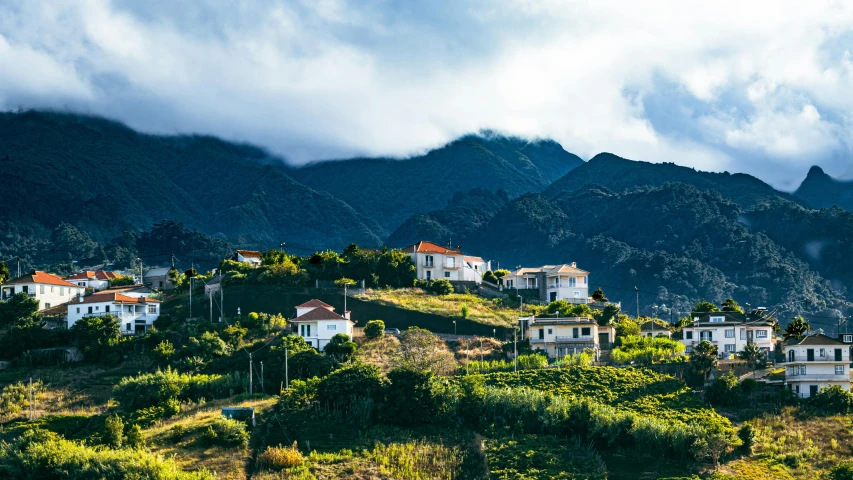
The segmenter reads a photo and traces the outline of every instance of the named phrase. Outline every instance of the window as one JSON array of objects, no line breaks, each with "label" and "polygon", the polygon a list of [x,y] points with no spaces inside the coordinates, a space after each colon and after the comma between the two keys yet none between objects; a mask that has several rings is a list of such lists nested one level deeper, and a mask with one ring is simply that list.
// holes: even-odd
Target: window
[{"label": "window", "polygon": [[837,348],[835,349],[834,350],[834,360],[837,361],[842,361],[842,349],[838,348]]},{"label": "window", "polygon": [[713,332],[711,331],[700,331],[700,340],[714,341],[713,340]]},{"label": "window", "polygon": [[88,308],[88,313],[91,314],[93,313],[93,308],[94,307],[90,306]]},{"label": "window", "polygon": [[148,305],[148,313],[155,314],[157,313],[157,306],[155,305]]},{"label": "window", "polygon": [[327,330],[332,331],[336,331],[337,327],[337,325],[331,324],[329,325],[327,325]]},{"label": "window", "polygon": [[732,353],[736,352],[735,344],[726,344],[724,348],[724,351],[727,353]]},{"label": "window", "polygon": [[807,366],[804,365],[800,366],[800,375],[806,375],[806,367]]},{"label": "window", "polygon": [[685,350],[685,352],[689,354],[689,353],[693,353],[692,352],[693,347],[691,346],[687,346]]},{"label": "window", "polygon": [[46,286],[42,285],[40,287],[40,293],[43,294],[45,293],[45,287]]},{"label": "window", "polygon": [[768,331],[766,330],[757,330],[755,333],[757,338],[767,338],[768,336]]},{"label": "window", "polygon": [[50,293],[54,293],[54,286],[51,286],[50,289]]},{"label": "window", "polygon": [[540,340],[544,339],[544,330],[543,328],[539,328],[538,331],[538,337]]},{"label": "window", "polygon": [[110,312],[110,306],[108,305],[106,306],[105,307],[105,312],[108,313]]},{"label": "window", "polygon": [[429,281],[431,280],[431,276],[432,272],[430,271],[426,271],[426,280]]},{"label": "window", "polygon": [[425,266],[431,267],[434,266],[434,258],[432,255],[428,255],[426,256],[425,257]]},{"label": "window", "polygon": [[60,287],[60,295],[63,296],[65,295],[65,287]]},{"label": "window", "polygon": [[51,304],[49,303],[45,303],[45,304],[44,308],[47,309],[51,307]]},{"label": "window", "polygon": [[445,278],[449,278],[450,276],[450,272],[444,272],[444,274]]},{"label": "window", "polygon": [[720,316],[716,316],[714,317],[710,317],[709,321],[713,323],[720,323],[724,322],[725,318],[725,317]]},{"label": "window", "polygon": [[569,284],[567,285],[571,288],[573,288],[577,286],[577,282],[575,277],[570,277],[568,278]]},{"label": "window", "polygon": [[585,276],[580,278],[582,279],[582,284],[585,285],[587,284],[587,277]]},{"label": "window", "polygon": [[796,357],[795,351],[794,350],[790,350],[788,353],[788,361],[791,362],[795,361]]},{"label": "window", "polygon": [[578,291],[574,291],[574,298],[580,298],[580,292]]},{"label": "window", "polygon": [[726,329],[725,332],[725,337],[728,338],[735,338],[735,330],[733,329]]},{"label": "window", "polygon": [[845,335],[847,334],[843,335],[843,342],[848,343],[853,343],[853,335]]},{"label": "window", "polygon": [[446,266],[449,268],[455,268],[455,257],[448,257],[446,260]]},{"label": "window", "polygon": [[95,306],[95,311],[99,311],[99,306]]},{"label": "window", "polygon": [[844,366],[842,365],[839,365],[835,366],[835,374],[838,375],[843,375],[844,373]]},{"label": "window", "polygon": [[78,314],[80,313],[80,309],[78,306],[76,309],[76,313]]},{"label": "window", "polygon": [[746,340],[746,331],[745,329],[741,329],[740,332],[740,340]]},{"label": "window", "polygon": [[579,338],[579,329],[577,328],[573,328],[572,330],[573,338]]},{"label": "window", "polygon": [[691,330],[685,332],[686,337],[685,338],[689,340],[692,340],[693,338],[693,331]]},{"label": "window", "polygon": [[794,376],[798,375],[799,370],[798,367],[789,367],[787,372],[789,376]]},{"label": "window", "polygon": [[550,335],[553,333],[553,330],[549,328],[547,333]]},{"label": "window", "polygon": [[820,357],[824,357],[826,356],[824,348],[820,348],[819,351],[819,355]]},{"label": "window", "polygon": [[126,331],[131,331],[131,323],[127,323],[126,326]]},{"label": "window", "polygon": [[584,336],[590,336],[591,334],[591,329],[590,327],[586,327],[581,329],[581,335]]}]

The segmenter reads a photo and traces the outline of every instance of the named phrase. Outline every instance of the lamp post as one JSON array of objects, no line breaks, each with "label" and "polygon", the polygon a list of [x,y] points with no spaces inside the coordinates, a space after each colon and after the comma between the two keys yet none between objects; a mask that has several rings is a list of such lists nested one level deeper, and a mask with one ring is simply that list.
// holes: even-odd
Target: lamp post
[{"label": "lamp post", "polygon": [[283,248],[286,244],[286,242],[281,242],[280,245],[280,253],[283,253]]},{"label": "lamp post", "polygon": [[455,320],[453,320],[454,330],[454,334],[456,337],[457,333],[457,321]]},{"label": "lamp post", "polygon": [[521,317],[523,316],[523,297],[519,295],[518,297],[520,302],[520,308],[519,306],[520,313],[519,324],[519,328],[521,328],[521,339],[523,342],[524,338],[524,333],[523,329],[522,324],[523,321]]}]

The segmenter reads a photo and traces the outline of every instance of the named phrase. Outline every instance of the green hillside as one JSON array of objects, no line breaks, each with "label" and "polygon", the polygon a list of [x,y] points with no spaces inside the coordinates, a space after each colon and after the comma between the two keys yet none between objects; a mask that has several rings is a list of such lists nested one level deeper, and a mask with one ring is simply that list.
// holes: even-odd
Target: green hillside
[{"label": "green hillside", "polygon": [[424,155],[404,160],[366,158],[316,163],[292,171],[291,176],[315,189],[327,192],[346,202],[361,213],[376,220],[389,234],[413,214],[426,212],[441,208],[459,191],[467,191],[472,188],[503,189],[511,198],[529,192],[538,192],[560,177],[583,163],[580,158],[563,150],[559,144],[549,140],[529,141],[517,138],[488,134],[481,135],[469,135]]}]

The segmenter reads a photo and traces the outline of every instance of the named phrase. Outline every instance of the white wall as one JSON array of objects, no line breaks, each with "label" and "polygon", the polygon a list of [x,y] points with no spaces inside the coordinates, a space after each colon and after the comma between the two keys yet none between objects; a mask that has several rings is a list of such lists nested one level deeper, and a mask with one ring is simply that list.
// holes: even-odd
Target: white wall
[{"label": "white wall", "polygon": [[[346,320],[322,320],[314,322],[301,322],[297,323],[297,334],[306,339],[306,341],[316,348],[322,350],[332,337],[340,333],[346,333],[352,340],[353,334],[353,326],[351,322]],[[311,331],[311,335],[303,335],[303,325],[310,325]],[[329,327],[335,328],[331,331]]]},{"label": "white wall", "polygon": [[[135,333],[136,319],[145,320],[146,328],[151,326],[155,320],[159,317],[160,309],[160,303],[136,304],[117,304],[111,300],[106,302],[88,303],[73,302],[68,305],[68,317],[67,315],[68,328],[70,328],[80,319],[87,316],[101,316],[107,314],[111,314],[115,316],[119,319],[121,330],[123,334]],[[153,306],[154,313],[149,313],[149,306]],[[130,329],[126,328],[128,323],[130,324]]]},{"label": "white wall", "polygon": [[11,293],[11,289],[14,288],[14,293],[16,294],[24,291],[22,287],[26,286],[29,294],[39,300],[39,309],[41,310],[62,304],[71,301],[79,295],[83,294],[85,290],[83,287],[69,287],[53,285],[39,284],[12,284],[3,286],[4,293]]},{"label": "white wall", "polygon": [[[762,348],[773,352],[774,347],[772,335],[772,327],[768,326],[758,326],[728,325],[722,324],[719,326],[689,326],[684,328],[682,342],[687,347],[693,347],[701,341],[702,332],[711,332],[711,342],[716,345],[720,354],[734,354],[743,350],[748,342],[748,332],[753,332],[753,342]],[[726,330],[733,331],[734,337],[726,337]],[[733,346],[733,351],[727,352],[726,347],[728,345]],[[758,337],[758,331],[764,332],[765,337]],[[692,338],[687,338],[688,332],[692,332]]]}]

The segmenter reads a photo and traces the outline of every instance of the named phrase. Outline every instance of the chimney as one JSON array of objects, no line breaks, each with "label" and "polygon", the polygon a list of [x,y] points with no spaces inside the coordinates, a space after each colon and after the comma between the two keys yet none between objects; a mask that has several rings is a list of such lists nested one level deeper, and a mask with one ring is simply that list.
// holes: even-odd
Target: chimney
[{"label": "chimney", "polygon": [[345,311],[344,314],[344,318],[351,320],[351,311]]},{"label": "chimney", "polygon": [[576,268],[577,266],[576,262],[572,262],[571,265],[571,267]]}]

